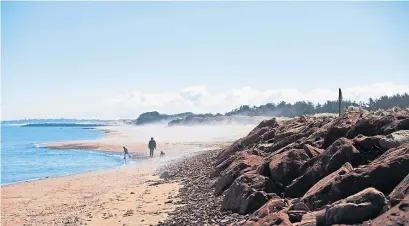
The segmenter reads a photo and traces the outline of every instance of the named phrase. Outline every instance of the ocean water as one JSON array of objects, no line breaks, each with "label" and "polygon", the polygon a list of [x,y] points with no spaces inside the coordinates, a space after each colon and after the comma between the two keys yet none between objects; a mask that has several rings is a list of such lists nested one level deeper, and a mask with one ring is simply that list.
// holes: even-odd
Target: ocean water
[{"label": "ocean water", "polygon": [[124,164],[123,160],[121,155],[114,153],[99,152],[75,150],[53,150],[40,147],[42,143],[61,141],[84,140],[96,139],[103,136],[103,132],[97,130],[93,130],[76,127],[23,127],[20,125],[1,125],[1,185],[43,178],[67,175],[110,168],[116,167]]}]

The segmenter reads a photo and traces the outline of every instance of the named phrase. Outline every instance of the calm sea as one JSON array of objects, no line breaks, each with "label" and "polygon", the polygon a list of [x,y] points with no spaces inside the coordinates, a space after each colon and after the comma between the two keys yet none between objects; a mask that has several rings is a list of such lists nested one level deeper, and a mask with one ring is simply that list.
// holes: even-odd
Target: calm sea
[{"label": "calm sea", "polygon": [[67,175],[110,168],[122,165],[123,161],[119,154],[100,152],[73,150],[53,150],[39,147],[43,143],[59,141],[85,140],[96,139],[104,135],[101,131],[86,129],[79,127],[23,127],[20,125],[1,125],[1,185],[43,178]]}]

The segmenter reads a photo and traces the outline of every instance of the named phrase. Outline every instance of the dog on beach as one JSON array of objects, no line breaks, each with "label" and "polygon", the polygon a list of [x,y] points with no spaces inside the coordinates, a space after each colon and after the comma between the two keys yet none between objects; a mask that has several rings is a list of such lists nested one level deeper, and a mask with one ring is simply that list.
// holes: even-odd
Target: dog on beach
[{"label": "dog on beach", "polygon": [[162,151],[160,151],[160,157],[164,157],[165,155],[166,154]]}]

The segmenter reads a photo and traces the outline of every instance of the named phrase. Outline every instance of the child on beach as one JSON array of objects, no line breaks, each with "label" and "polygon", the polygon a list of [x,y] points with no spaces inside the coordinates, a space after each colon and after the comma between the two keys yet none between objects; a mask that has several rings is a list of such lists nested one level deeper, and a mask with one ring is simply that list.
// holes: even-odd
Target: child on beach
[{"label": "child on beach", "polygon": [[124,158],[126,161],[126,155],[128,155],[130,159],[133,158],[129,155],[128,151],[126,147],[123,147],[124,151],[123,150],[124,154]]}]

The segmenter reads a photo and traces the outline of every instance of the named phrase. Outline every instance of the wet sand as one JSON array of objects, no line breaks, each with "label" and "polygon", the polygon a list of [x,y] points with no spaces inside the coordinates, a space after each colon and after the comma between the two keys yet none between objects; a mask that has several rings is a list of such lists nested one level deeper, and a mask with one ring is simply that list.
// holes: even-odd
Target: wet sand
[{"label": "wet sand", "polygon": [[93,150],[115,152],[123,152],[122,146],[126,146],[130,153],[142,154],[148,154],[148,141],[152,134],[156,134],[155,139],[157,142],[158,151],[173,152],[183,152],[188,151],[193,147],[205,148],[217,146],[225,146],[249,132],[254,126],[216,126],[181,127],[166,127],[158,125],[149,127],[122,126],[101,127],[97,129],[104,132],[107,135],[97,140],[90,140],[66,142],[55,142],[44,144],[43,147],[54,149],[72,149]]}]

